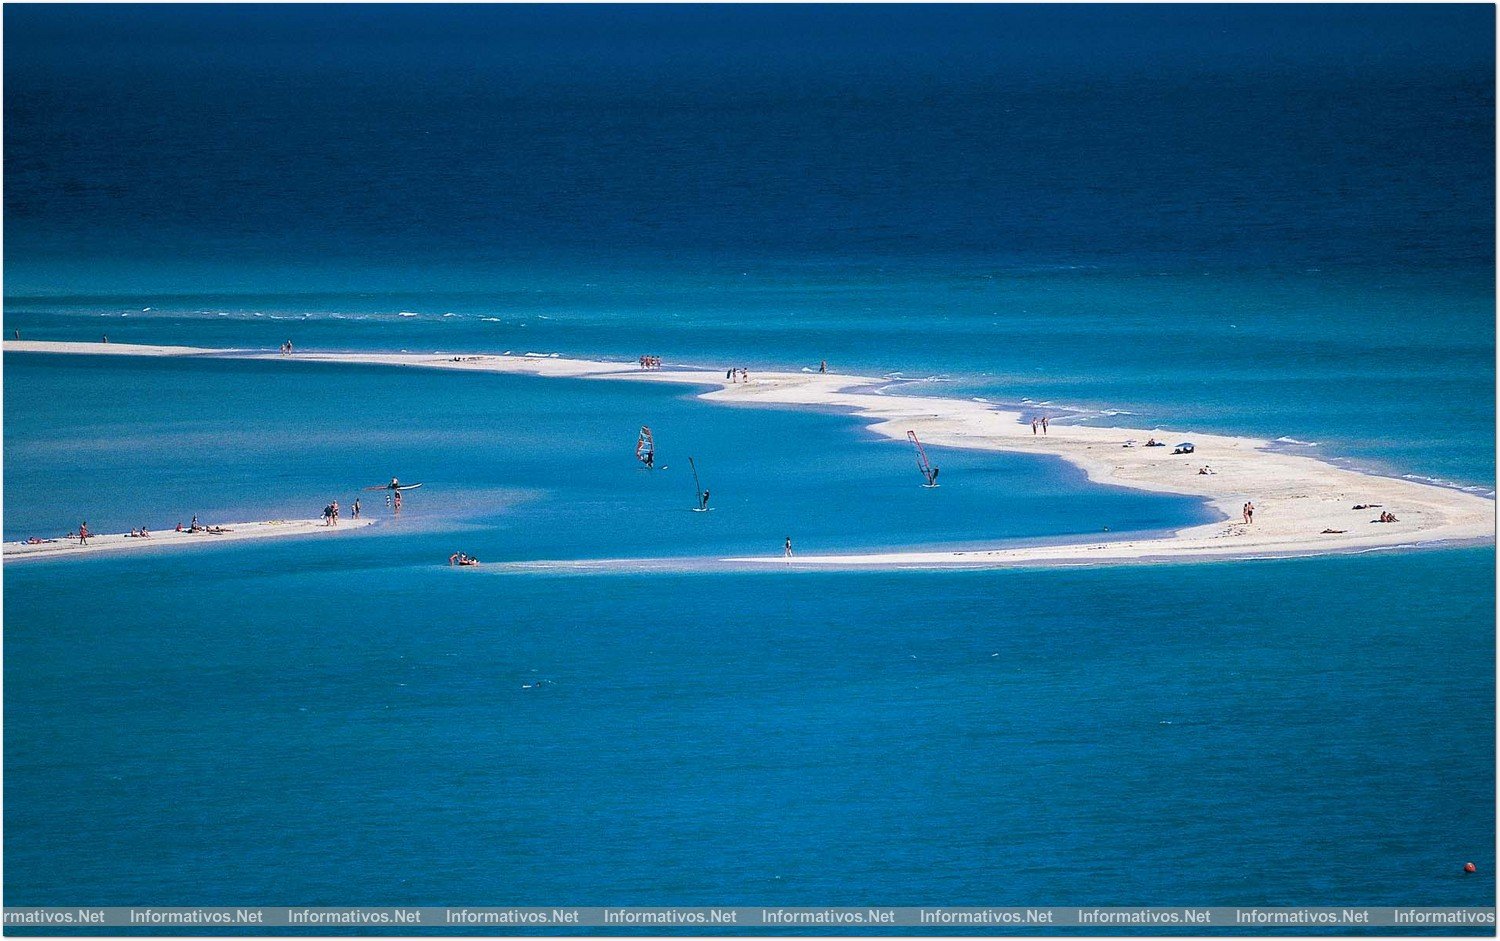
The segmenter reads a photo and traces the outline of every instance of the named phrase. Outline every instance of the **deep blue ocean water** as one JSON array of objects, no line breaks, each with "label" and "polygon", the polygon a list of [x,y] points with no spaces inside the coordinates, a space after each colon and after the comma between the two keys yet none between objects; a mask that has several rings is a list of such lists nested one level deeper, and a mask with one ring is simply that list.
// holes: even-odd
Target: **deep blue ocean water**
[{"label": "deep blue ocean water", "polygon": [[[789,533],[804,551],[1162,529],[1202,519],[1194,502],[1094,488],[1055,462],[944,452],[942,489],[921,491],[908,452],[837,415],[714,408],[677,389],[298,364],[5,356],[4,538],[185,520],[308,516],[394,474],[425,482],[398,521],[343,538],[5,567],[5,903],[461,903],[1494,904],[1494,551],[1484,549],[1265,563],[985,573],[521,575],[443,566],[455,548],[496,560],[773,553]],[[88,7],[5,7],[4,335],[226,346],[663,356],[675,363],[848,369],[888,377],[893,391],[984,397],[1093,421],[1253,434],[1375,470],[1494,491],[1494,10],[1490,7]],[[668,471],[638,472],[628,453],[640,423],[656,428]],[[717,510],[695,516],[686,454],[700,459]]]}]

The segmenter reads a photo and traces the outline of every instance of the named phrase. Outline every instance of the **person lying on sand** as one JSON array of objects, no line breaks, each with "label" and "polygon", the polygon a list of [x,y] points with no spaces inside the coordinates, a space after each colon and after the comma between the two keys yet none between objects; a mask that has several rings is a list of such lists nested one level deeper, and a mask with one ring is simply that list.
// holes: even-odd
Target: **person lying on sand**
[{"label": "person lying on sand", "polygon": [[1322,534],[1342,534],[1347,532],[1347,530],[1326,528],[1322,532]]},{"label": "person lying on sand", "polygon": [[232,530],[216,525],[206,528],[204,531],[210,534],[223,534],[232,532]]},{"label": "person lying on sand", "polygon": [[1358,504],[1353,506],[1353,510],[1361,510],[1375,508],[1379,508],[1383,505],[1375,504]]}]

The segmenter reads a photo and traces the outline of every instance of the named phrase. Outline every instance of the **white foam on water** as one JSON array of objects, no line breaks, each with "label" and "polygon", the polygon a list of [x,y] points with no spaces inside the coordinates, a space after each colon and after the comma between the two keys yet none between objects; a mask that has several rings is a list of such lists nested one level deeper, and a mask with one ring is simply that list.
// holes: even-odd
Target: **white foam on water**
[{"label": "white foam on water", "polygon": [[1415,474],[1402,474],[1402,478],[1432,485],[1488,497],[1493,497],[1497,494],[1493,489],[1481,486],[1461,484],[1447,479]]},{"label": "white foam on water", "polygon": [[1287,436],[1282,436],[1275,439],[1276,442],[1300,446],[1313,447],[1318,446],[1317,442],[1304,441]]},{"label": "white foam on water", "polygon": [[415,317],[419,316],[419,313],[404,311],[400,311],[397,315],[401,317]]}]

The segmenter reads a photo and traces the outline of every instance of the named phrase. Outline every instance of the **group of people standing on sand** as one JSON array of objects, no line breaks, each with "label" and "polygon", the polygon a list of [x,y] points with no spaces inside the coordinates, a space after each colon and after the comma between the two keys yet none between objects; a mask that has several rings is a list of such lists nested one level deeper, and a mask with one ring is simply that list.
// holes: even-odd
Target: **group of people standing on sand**
[{"label": "group of people standing on sand", "polygon": [[293,342],[289,339],[281,344],[280,349],[281,355],[289,355],[293,353]]},{"label": "group of people standing on sand", "polygon": [[1253,502],[1246,502],[1242,508],[1242,516],[1244,524],[1249,524],[1253,523],[1255,508]]},{"label": "group of people standing on sand", "polygon": [[748,383],[748,372],[744,367],[732,368],[726,371],[726,378],[730,379],[732,383],[737,383],[741,382]]},{"label": "group of people standing on sand", "polygon": [[660,369],[662,364],[661,356],[641,355],[638,360],[639,364],[642,369]]},{"label": "group of people standing on sand", "polygon": [[1034,435],[1036,436],[1039,426],[1043,435],[1047,435],[1049,424],[1049,420],[1047,416],[1032,417],[1031,426]]},{"label": "group of people standing on sand", "polygon": [[[324,525],[337,525],[341,511],[339,503],[335,500],[325,507],[323,511]],[[361,512],[361,502],[357,497],[353,503],[351,509],[352,518],[359,519]],[[396,494],[397,507],[399,508],[399,490]]]}]

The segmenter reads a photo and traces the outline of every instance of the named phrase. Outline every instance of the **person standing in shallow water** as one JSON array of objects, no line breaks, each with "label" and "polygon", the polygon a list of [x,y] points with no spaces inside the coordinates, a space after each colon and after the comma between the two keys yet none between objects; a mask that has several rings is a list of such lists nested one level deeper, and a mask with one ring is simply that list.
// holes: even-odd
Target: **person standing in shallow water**
[{"label": "person standing in shallow water", "polygon": [[393,509],[394,513],[399,514],[401,509],[402,501],[401,490],[393,490]]},{"label": "person standing in shallow water", "polygon": [[361,506],[360,499],[356,498],[352,506],[352,518],[356,519],[360,519]]},{"label": "person standing in shallow water", "polygon": [[792,541],[789,535],[785,538],[784,552],[784,556],[789,559],[793,554]]}]

